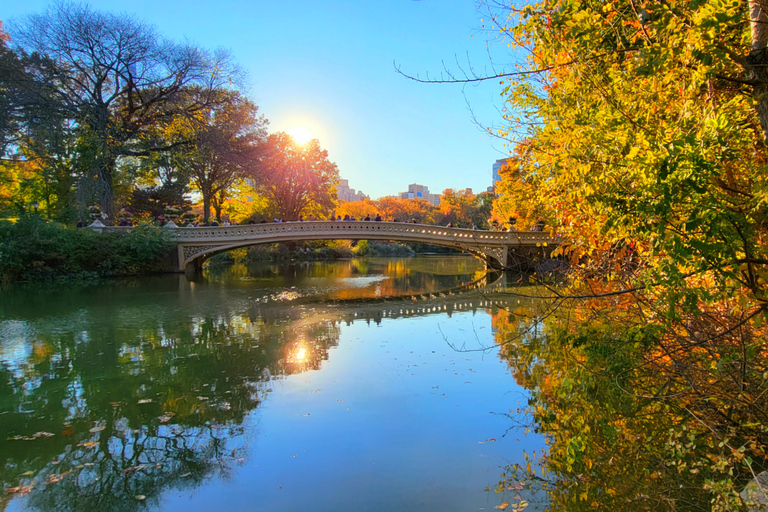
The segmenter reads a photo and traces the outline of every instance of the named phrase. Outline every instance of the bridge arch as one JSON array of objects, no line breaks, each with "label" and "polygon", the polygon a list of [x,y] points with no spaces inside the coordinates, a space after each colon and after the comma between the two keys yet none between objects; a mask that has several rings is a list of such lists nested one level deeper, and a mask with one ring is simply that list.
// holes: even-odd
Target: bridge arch
[{"label": "bridge arch", "polygon": [[311,221],[190,228],[172,228],[177,246],[177,270],[182,271],[190,265],[201,266],[204,260],[217,253],[254,245],[296,241],[352,239],[378,240],[423,243],[452,248],[469,253],[481,259],[491,268],[502,269],[507,267],[510,248],[519,247],[545,247],[554,243],[549,234],[541,232],[502,232],[473,230],[430,225],[390,222],[342,221]]}]

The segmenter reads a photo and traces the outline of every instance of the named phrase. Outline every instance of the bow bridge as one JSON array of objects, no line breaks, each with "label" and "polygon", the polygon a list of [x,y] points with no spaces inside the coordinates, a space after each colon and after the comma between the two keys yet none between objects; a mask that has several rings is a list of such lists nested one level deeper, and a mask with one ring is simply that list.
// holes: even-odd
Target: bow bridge
[{"label": "bow bridge", "polygon": [[[201,267],[205,259],[215,254],[252,245],[285,242],[338,239],[396,241],[429,244],[457,249],[471,254],[483,260],[489,268],[506,269],[515,267],[536,257],[546,257],[556,243],[547,232],[511,231],[507,232],[474,230],[427,225],[390,222],[356,221],[306,221],[209,227],[170,227],[177,245],[177,252],[174,265],[176,271],[183,271],[189,266]],[[123,227],[109,227],[93,228],[114,231],[130,229]]]}]

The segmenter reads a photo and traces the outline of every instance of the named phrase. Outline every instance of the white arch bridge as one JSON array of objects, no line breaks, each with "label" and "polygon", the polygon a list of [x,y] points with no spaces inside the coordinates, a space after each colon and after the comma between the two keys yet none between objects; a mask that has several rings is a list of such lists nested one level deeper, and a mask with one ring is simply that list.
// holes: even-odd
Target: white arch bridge
[{"label": "white arch bridge", "polygon": [[[475,230],[428,225],[391,222],[359,221],[307,221],[190,228],[167,228],[174,233],[177,250],[174,266],[176,271],[182,271],[191,265],[200,267],[206,258],[218,253],[258,244],[320,240],[373,240],[421,243],[447,247],[470,253],[484,261],[488,267],[495,269],[515,268],[525,261],[535,258],[547,257],[557,243],[547,232],[512,231],[508,232]],[[116,231],[131,229],[123,227],[104,227],[103,230]]]}]

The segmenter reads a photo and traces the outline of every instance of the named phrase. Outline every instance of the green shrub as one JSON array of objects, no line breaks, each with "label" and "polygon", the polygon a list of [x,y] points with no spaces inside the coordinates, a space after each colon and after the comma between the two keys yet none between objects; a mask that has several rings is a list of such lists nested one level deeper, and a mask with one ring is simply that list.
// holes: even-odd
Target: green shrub
[{"label": "green shrub", "polygon": [[129,275],[160,271],[165,268],[165,260],[173,246],[169,234],[160,228],[149,226],[140,226],[127,233],[95,233],[88,229],[76,229],[45,221],[34,215],[20,218],[16,223],[0,222],[0,278],[4,281],[35,281],[66,277],[80,277]]},{"label": "green shrub", "polygon": [[369,242],[366,240],[359,240],[356,244],[352,249],[353,254],[357,256],[363,256],[368,255],[369,251]]}]

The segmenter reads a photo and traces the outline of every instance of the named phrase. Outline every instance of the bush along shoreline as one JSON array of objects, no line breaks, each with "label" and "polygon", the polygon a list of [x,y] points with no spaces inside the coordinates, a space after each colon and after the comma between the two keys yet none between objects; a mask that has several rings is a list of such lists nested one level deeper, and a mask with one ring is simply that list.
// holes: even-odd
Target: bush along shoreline
[{"label": "bush along shoreline", "polygon": [[[144,275],[168,272],[169,263],[174,247],[172,235],[162,228],[149,224],[140,225],[127,232],[95,233],[88,229],[79,229],[44,220],[35,214],[19,218],[17,222],[0,221],[0,283],[87,280],[115,277]],[[361,240],[355,241],[338,240],[285,244],[258,245],[218,254],[207,260],[206,265],[257,262],[325,261],[357,257],[411,257],[423,252],[434,253],[432,246]]]},{"label": "bush along shoreline", "polygon": [[5,283],[31,281],[50,281],[66,279],[89,279],[157,273],[166,271],[173,246],[170,234],[161,228],[149,225],[140,225],[126,233],[95,233],[88,229],[78,229],[46,221],[35,215],[21,217],[16,223],[0,222],[0,280]]}]

